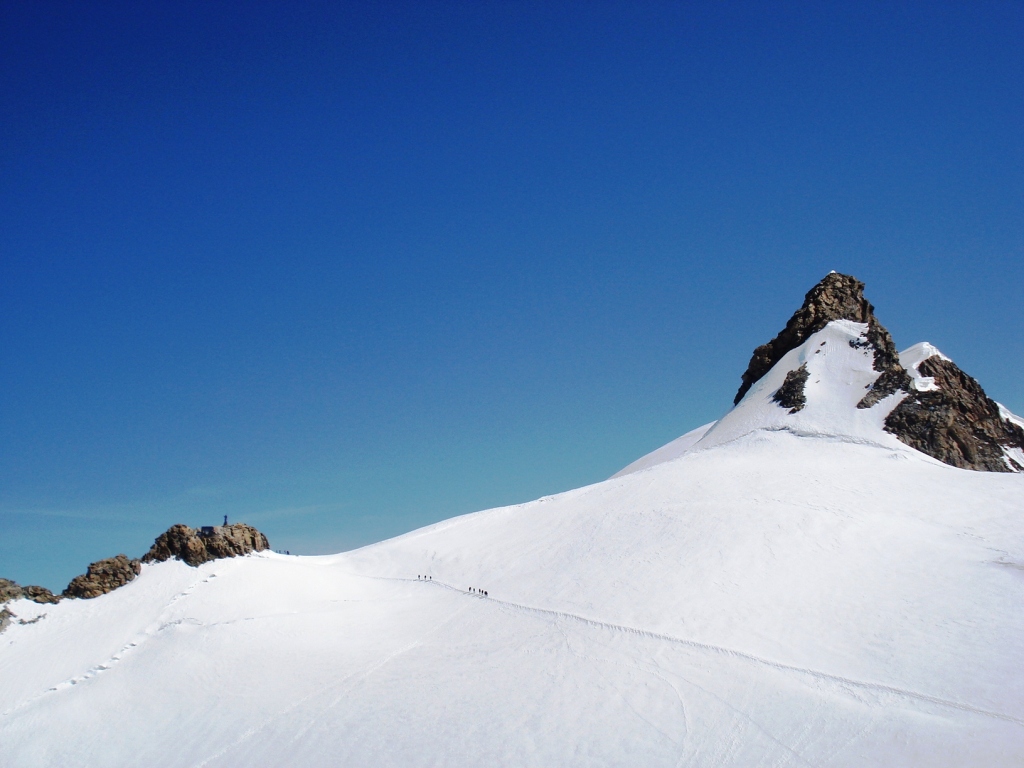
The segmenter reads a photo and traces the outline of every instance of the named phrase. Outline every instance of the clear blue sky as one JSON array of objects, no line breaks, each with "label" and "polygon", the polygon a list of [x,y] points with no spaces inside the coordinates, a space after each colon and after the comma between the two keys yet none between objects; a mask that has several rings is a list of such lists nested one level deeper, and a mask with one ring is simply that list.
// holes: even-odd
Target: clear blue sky
[{"label": "clear blue sky", "polygon": [[728,408],[753,347],[775,335],[815,282],[831,269],[858,275],[900,347],[933,341],[1010,408],[1024,414],[1024,336],[1021,332],[1024,239],[1024,4],[1019,2],[695,3],[503,2],[109,3],[0,2],[0,576],[60,589],[90,561],[122,552],[138,557],[170,523],[216,523],[222,514],[258,525],[278,549],[321,554],[376,541],[455,514],[521,501],[593,482]]}]

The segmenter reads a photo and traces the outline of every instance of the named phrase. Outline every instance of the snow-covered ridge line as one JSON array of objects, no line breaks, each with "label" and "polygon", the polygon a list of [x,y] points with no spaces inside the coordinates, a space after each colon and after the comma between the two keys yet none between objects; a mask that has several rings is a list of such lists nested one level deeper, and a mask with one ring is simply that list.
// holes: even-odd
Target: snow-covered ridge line
[{"label": "snow-covered ridge line", "polygon": [[710,422],[688,432],[665,445],[643,456],[612,475],[610,479],[613,479],[644,470],[675,459],[687,452],[694,445],[714,426],[716,422]]}]

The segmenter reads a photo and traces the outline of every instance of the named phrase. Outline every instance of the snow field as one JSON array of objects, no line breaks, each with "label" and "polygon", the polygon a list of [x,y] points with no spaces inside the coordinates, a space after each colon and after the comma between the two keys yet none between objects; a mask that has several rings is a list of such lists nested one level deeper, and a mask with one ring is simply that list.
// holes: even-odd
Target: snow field
[{"label": "snow field", "polygon": [[[1024,753],[1024,690],[1018,672],[1024,646],[1024,533],[1020,476],[972,473],[860,444],[763,431],[722,447],[690,453],[642,472],[536,502],[466,516],[344,555],[308,559],[267,554],[190,568],[176,561],[147,567],[137,581],[101,599],[35,607],[48,616],[36,624],[12,627],[0,639],[2,765],[13,765],[411,765],[773,765],[1014,764]],[[466,594],[469,585],[490,590],[489,599]],[[29,605],[19,600],[13,610],[27,617]]]},{"label": "snow field", "polygon": [[[1024,475],[964,471],[933,461],[883,432],[880,426],[899,395],[863,411],[854,407],[877,375],[858,341],[865,327],[836,321],[791,352],[725,416],[642,458],[607,481],[533,502],[457,517],[360,550],[326,557],[292,557],[267,553],[190,567],[175,561],[144,567],[140,578],[100,599],[45,605],[16,601],[11,610],[33,624],[13,624],[0,638],[0,766],[738,766],[1018,766],[1024,760]],[[807,406],[793,415],[770,400],[788,371],[808,365]],[[936,353],[919,344],[906,359]]]}]

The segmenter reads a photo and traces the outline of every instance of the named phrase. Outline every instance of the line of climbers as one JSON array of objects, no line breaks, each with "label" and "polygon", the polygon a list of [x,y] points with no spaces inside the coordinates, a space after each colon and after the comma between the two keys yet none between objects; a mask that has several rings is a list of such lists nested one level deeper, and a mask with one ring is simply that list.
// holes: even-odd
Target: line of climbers
[{"label": "line of climbers", "polygon": [[[489,593],[485,590],[478,589],[474,587],[470,587],[468,590],[469,593],[487,597]],[[417,575],[417,580],[425,580],[432,581],[433,576],[421,575]]]}]

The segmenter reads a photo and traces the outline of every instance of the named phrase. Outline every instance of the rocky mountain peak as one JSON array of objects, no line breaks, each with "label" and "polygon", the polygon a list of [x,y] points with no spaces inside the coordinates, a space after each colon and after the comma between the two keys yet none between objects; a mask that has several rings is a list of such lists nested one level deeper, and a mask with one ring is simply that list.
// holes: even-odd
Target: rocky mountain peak
[{"label": "rocky mountain peak", "polygon": [[[904,443],[951,466],[984,471],[1024,471],[1024,422],[1015,419],[986,395],[979,383],[929,345],[917,345],[915,355],[904,364],[889,333],[876,318],[873,307],[864,296],[864,284],[852,276],[831,272],[806,294],[803,304],[774,339],[755,349],[733,404],[739,404],[752,386],[765,376],[783,357],[834,321],[849,321],[867,326],[859,338],[850,340],[849,345],[872,355],[871,367],[877,374],[855,407],[860,410],[873,408],[892,395],[901,395],[898,401],[889,400],[891,409],[884,420],[884,429]],[[794,415],[805,407],[809,372],[806,363],[787,372],[781,386],[770,396],[772,401]]]},{"label": "rocky mountain peak", "polygon": [[875,318],[873,307],[864,296],[864,284],[853,276],[830,272],[805,295],[804,302],[774,339],[756,348],[742,377],[742,383],[733,402],[738,404],[754,383],[761,379],[785,354],[801,345],[812,335],[836,320],[847,320],[868,325],[867,342],[874,350],[874,367],[881,375],[858,407],[870,407],[885,397],[908,385],[910,379],[900,364],[897,350],[890,334]]}]

